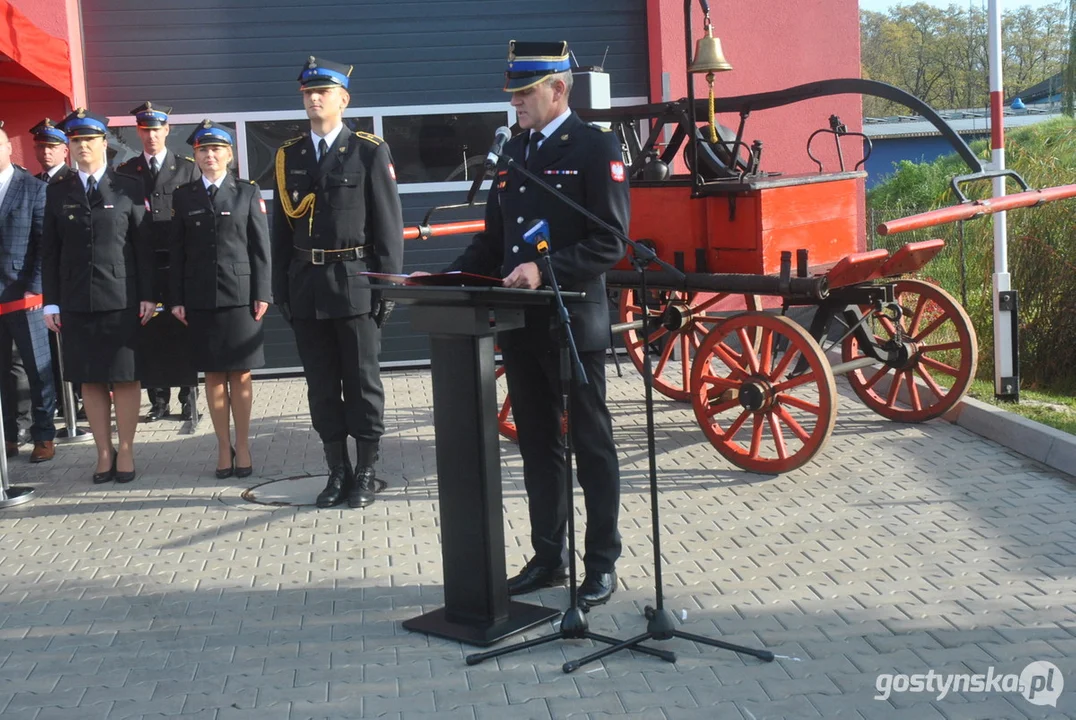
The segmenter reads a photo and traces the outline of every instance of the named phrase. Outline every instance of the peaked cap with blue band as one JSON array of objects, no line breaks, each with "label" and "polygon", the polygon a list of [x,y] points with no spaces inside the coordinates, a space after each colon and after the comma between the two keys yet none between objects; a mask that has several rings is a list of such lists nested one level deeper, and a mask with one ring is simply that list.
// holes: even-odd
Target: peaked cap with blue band
[{"label": "peaked cap with blue band", "polygon": [[107,118],[91,114],[84,108],[78,108],[64,119],[58,127],[68,138],[89,137],[104,137],[107,133],[108,122]]},{"label": "peaked cap with blue band", "polygon": [[350,75],[354,66],[341,64],[310,56],[298,78],[301,90],[318,88],[337,87],[348,88]]},{"label": "peaked cap with blue band", "polygon": [[541,82],[549,75],[570,70],[571,66],[567,42],[518,42],[513,40],[509,43],[508,66],[505,74],[506,80],[504,90],[510,92],[525,90]]},{"label": "peaked cap with blue band", "polygon": [[207,119],[202,121],[192,134],[187,138],[187,143],[196,149],[200,147],[211,146],[225,146],[232,147],[234,143],[232,136],[225,127],[217,124]]},{"label": "peaked cap with blue band", "polygon": [[42,144],[53,145],[68,144],[68,138],[57,126],[50,118],[46,118],[30,129],[30,133],[33,137],[35,143]]},{"label": "peaked cap with blue band", "polygon": [[151,102],[148,101],[130,111],[130,114],[135,115],[137,126],[141,128],[151,128],[162,127],[168,123],[168,115],[173,109],[169,106],[156,106]]}]

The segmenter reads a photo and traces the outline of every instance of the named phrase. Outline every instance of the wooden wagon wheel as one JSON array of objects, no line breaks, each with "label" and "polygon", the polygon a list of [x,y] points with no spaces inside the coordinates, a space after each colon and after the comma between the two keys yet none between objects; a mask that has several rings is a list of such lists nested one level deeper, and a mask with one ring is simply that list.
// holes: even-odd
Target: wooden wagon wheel
[{"label": "wooden wagon wheel", "polygon": [[[663,326],[652,331],[647,339],[650,343],[653,374],[653,387],[667,397],[681,401],[690,401],[692,396],[690,381],[692,363],[703,337],[718,323],[736,313],[761,310],[758,296],[729,293],[689,292],[661,290],[651,291],[648,300],[648,311],[651,317],[664,316]],[[620,317],[623,322],[638,321],[642,316],[636,290],[628,288],[622,291],[620,302]],[[633,363],[641,374],[643,366],[643,350],[640,330],[629,330],[624,333],[624,342]]]},{"label": "wooden wagon wheel", "polygon": [[[975,376],[978,350],[976,335],[969,316],[953,297],[940,287],[918,280],[902,280],[894,283],[894,299],[903,312],[898,322],[885,315],[875,314],[866,326],[878,346],[897,350],[895,359],[888,363],[856,370],[848,374],[848,380],[855,393],[867,406],[886,418],[907,422],[921,422],[943,415],[963,397]],[[842,356],[845,361],[866,357],[854,335],[846,339],[842,346]],[[871,313],[870,307],[860,307],[860,313]]]},{"label": "wooden wagon wheel", "polygon": [[[691,376],[692,399],[696,418],[713,445],[726,459],[743,469],[760,473],[780,473],[800,467],[811,459],[823,446],[831,433],[836,419],[836,388],[833,374],[818,343],[802,328],[786,317],[760,312],[739,314],[714,327],[703,340],[696,354]],[[802,357],[807,359],[807,368],[802,374],[790,376]]]},{"label": "wooden wagon wheel", "polygon": [[514,442],[518,442],[517,429],[511,413],[511,399],[507,389],[507,381],[502,379],[505,374],[505,368],[503,364],[498,366],[495,371],[495,377],[497,381],[498,390],[497,394],[500,399],[500,406],[498,412],[498,427],[500,435]]}]

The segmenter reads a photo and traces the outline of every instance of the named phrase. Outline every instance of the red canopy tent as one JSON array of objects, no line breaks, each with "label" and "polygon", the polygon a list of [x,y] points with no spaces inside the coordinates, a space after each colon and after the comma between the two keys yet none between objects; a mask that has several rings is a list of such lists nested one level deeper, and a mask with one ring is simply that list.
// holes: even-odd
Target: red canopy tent
[{"label": "red canopy tent", "polygon": [[0,0],[0,118],[5,121],[5,130],[12,139],[15,161],[32,167],[29,138],[25,132],[44,117],[62,118],[73,101],[72,68],[68,42],[43,31],[8,0]]}]

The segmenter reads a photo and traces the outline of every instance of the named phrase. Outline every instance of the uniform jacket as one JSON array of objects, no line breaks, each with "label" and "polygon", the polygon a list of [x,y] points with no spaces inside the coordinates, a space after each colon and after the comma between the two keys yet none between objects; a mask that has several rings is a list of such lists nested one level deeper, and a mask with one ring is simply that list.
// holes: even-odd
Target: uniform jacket
[{"label": "uniform jacket", "polygon": [[47,182],[49,184],[54,184],[63,181],[73,174],[77,174],[77,170],[65,163],[57,172],[46,180],[47,174],[44,170],[36,176],[37,178]]},{"label": "uniform jacket", "polygon": [[0,207],[0,303],[23,299],[24,292],[41,293],[41,246],[45,209],[46,184],[23,170],[16,169]]},{"label": "uniform jacket", "polygon": [[200,178],[176,189],[173,198],[175,216],[172,222],[170,246],[170,297],[173,304],[204,310],[251,305],[253,301],[271,301],[269,231],[264,202],[257,184],[247,180],[238,180],[229,173],[222,182],[213,200],[209,198],[204,182]]},{"label": "uniform jacket", "polygon": [[[401,273],[403,253],[403,220],[391,154],[386,142],[365,132],[351,132],[345,127],[339,134],[320,164],[309,133],[286,143],[277,152],[278,175],[283,174],[283,183],[279,181],[274,205],[272,239],[273,294],[276,304],[289,303],[292,317],[322,319],[354,316],[371,312],[371,293],[368,279],[357,274],[366,271]],[[365,259],[315,265],[293,249],[341,249],[361,246],[366,249]],[[288,218],[282,205],[285,194],[296,209],[312,193],[314,206],[298,219]]]},{"label": "uniform jacket", "polygon": [[144,154],[141,153],[118,166],[115,172],[136,178],[142,184],[144,196],[150,208],[151,231],[155,250],[166,254],[159,259],[166,259],[170,234],[174,191],[180,186],[188,183],[200,177],[200,173],[192,158],[178,156],[169,150],[155,180],[151,176]]},{"label": "uniform jacket", "polygon": [[141,186],[136,179],[106,169],[99,186],[100,198],[91,208],[78,173],[47,188],[42,251],[43,261],[42,269],[44,304],[56,304],[63,311],[93,312],[110,311],[137,307],[140,301],[150,301],[153,296],[153,255],[148,236],[146,205]]},{"label": "uniform jacket", "polygon": [[[610,345],[609,314],[603,274],[621,258],[625,250],[623,242],[523,176],[516,169],[500,169],[496,175],[486,204],[485,231],[476,235],[472,243],[449,269],[475,273],[507,275],[520,264],[538,261],[544,286],[549,284],[543,260],[539,261],[537,249],[523,240],[523,234],[534,220],[546,219],[550,227],[550,256],[556,278],[562,290],[586,292],[586,300],[567,302],[579,351],[603,350]],[[629,222],[630,206],[629,189],[620,146],[614,133],[583,122],[573,112],[549,139],[544,141],[527,168],[613,227],[626,234]],[[526,327],[521,332],[548,333],[552,316],[550,309],[528,310]],[[504,152],[523,165],[529,132],[522,132],[505,144]],[[511,331],[498,337],[502,346],[511,342]]]}]

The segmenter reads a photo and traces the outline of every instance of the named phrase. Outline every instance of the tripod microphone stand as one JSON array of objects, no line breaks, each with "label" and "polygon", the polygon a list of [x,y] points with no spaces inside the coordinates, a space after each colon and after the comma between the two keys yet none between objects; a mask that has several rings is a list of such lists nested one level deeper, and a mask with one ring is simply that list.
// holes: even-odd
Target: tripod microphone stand
[{"label": "tripod microphone stand", "polygon": [[[563,432],[564,438],[563,450],[566,474],[563,486],[566,500],[569,570],[569,592],[570,606],[562,615],[559,631],[551,634],[505,647],[466,656],[465,660],[468,665],[474,665],[488,659],[564,639],[589,639],[620,647],[624,641],[590,631],[585,613],[590,610],[579,605],[576,572],[576,554],[573,491],[573,446],[571,432],[571,411],[570,396],[573,368],[579,385],[585,387],[588,383],[585,370],[579,357],[571,327],[570,316],[563,301],[548,252],[548,238],[542,235],[542,228],[548,234],[548,226],[543,219],[523,236],[535,236],[537,249],[553,289],[557,312],[557,325],[560,388],[567,419]],[[676,659],[674,653],[637,645],[634,650],[672,662]],[[563,670],[569,673],[568,663]]]},{"label": "tripod microphone stand", "polygon": [[625,649],[643,650],[640,644],[648,640],[667,640],[676,637],[715,647],[753,656],[768,662],[775,658],[771,651],[752,648],[677,630],[674,615],[664,607],[658,495],[653,400],[653,381],[650,354],[648,292],[646,280],[646,268],[652,261],[683,283],[687,283],[685,274],[665,261],[661,260],[651,248],[630,239],[626,235],[550,185],[508,155],[501,153],[500,158],[508,167],[513,168],[564,203],[627,244],[633,251],[632,263],[639,276],[640,308],[643,321],[643,372],[647,429],[647,447],[649,467],[649,484],[654,554],[655,588],[655,607],[646,606],[644,613],[648,621],[646,632],[573,661],[566,662],[563,667],[565,673],[571,672],[586,664]]}]

